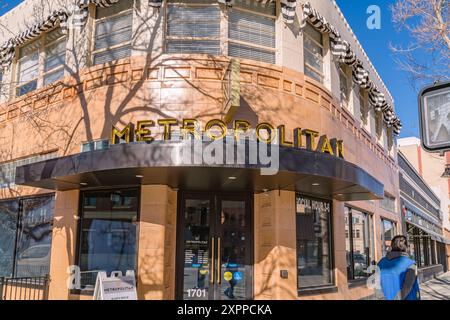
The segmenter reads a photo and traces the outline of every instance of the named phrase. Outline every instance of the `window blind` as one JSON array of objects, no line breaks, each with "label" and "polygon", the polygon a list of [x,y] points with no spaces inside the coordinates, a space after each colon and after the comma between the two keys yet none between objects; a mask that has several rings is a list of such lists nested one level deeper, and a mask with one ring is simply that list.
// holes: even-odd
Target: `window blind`
[{"label": "window blind", "polygon": [[39,73],[39,45],[38,41],[34,41],[20,49],[19,54],[20,59],[18,65],[18,85],[16,93],[18,97],[19,96],[23,95],[37,88],[37,80]]},{"label": "window blind", "polygon": [[103,49],[117,45],[121,43],[127,42],[131,42],[132,32],[132,12],[99,22],[96,26],[95,39],[95,46],[94,50],[98,50]]},{"label": "window blind", "polygon": [[[233,9],[229,14],[229,55],[231,56],[243,58],[270,63],[275,63],[275,51],[269,50],[276,47],[275,38],[275,20],[268,17],[252,13],[236,9]],[[239,41],[239,43],[234,43],[233,41]],[[267,49],[262,48],[260,47],[266,47]]]},{"label": "window blind", "polygon": [[133,18],[133,13],[130,11],[123,14],[99,21],[96,25],[94,44],[94,51],[98,51],[93,54],[93,63],[94,65],[106,63],[114,60],[126,58],[131,55],[132,24]]},{"label": "window blind", "polygon": [[220,54],[220,11],[218,6],[194,6],[170,5],[168,9],[168,16],[167,33],[168,39],[166,48],[168,53],[195,53]]}]

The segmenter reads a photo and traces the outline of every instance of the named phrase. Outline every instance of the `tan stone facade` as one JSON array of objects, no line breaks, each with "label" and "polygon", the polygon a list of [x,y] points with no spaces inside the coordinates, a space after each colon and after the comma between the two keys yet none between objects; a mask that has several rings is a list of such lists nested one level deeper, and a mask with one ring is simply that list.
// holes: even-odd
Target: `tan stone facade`
[{"label": "tan stone facade", "polygon": [[[335,69],[330,69],[329,83],[321,84],[302,73],[301,37],[295,37],[290,30],[281,26],[282,22],[278,21],[277,34],[283,39],[277,54],[277,65],[241,59],[240,80],[241,106],[234,119],[246,119],[253,125],[266,121],[274,126],[286,125],[287,140],[293,140],[293,129],[308,128],[344,141],[345,160],[361,168],[383,184],[385,193],[396,199],[395,212],[386,211],[377,200],[345,202],[333,199],[332,193],[327,197],[332,203],[332,289],[299,293],[297,287],[296,193],[288,190],[269,190],[263,193],[252,193],[253,205],[253,295],[253,299],[361,299],[373,294],[363,282],[350,284],[347,278],[346,244],[344,214],[345,205],[350,205],[372,216],[375,254],[372,260],[378,261],[382,255],[381,217],[396,222],[397,233],[401,233],[401,220],[399,212],[398,175],[395,144],[390,151],[361,121],[356,96],[352,110],[341,107]],[[33,156],[54,152],[61,157],[80,153],[82,143],[110,138],[112,125],[121,128],[130,122],[145,120],[196,118],[204,123],[211,119],[223,119],[225,115],[225,80],[231,60],[226,55],[160,54],[141,55],[137,50],[131,57],[106,64],[82,68],[73,75],[66,75],[63,81],[38,89],[18,98],[10,98],[0,106],[0,162],[5,163]],[[182,230],[177,230],[177,215],[180,190],[166,185],[140,185],[139,219],[137,223],[137,290],[140,299],[174,299],[176,295],[176,266],[177,237],[182,236]],[[67,289],[68,268],[76,263],[79,238],[80,195],[87,187],[80,186],[71,191],[57,191],[14,185],[0,189],[2,200],[45,194],[55,194],[54,216],[51,251],[49,299],[92,299],[90,295],[76,293]],[[335,9],[320,2],[319,7],[331,17]],[[151,45],[160,45],[162,31],[158,29]],[[280,270],[288,270],[288,279],[280,278]],[[162,129],[157,127],[156,138],[162,138]],[[346,29],[345,35],[351,38],[351,32]]]}]

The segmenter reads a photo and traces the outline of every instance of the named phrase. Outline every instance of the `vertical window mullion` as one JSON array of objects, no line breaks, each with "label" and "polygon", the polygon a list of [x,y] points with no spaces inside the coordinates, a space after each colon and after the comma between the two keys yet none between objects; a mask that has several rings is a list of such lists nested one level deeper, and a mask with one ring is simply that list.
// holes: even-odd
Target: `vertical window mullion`
[{"label": "vertical window mullion", "polygon": [[349,225],[350,233],[349,231],[350,241],[350,253],[351,273],[351,279],[354,280],[355,278],[355,270],[354,265],[355,267],[354,258],[354,239],[353,232],[354,234],[353,225],[353,216],[351,208],[348,209],[349,215]]}]

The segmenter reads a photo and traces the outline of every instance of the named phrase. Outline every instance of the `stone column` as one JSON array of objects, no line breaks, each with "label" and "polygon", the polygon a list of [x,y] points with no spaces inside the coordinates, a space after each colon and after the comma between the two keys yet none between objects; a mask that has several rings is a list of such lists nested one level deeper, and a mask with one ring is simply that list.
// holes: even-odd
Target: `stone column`
[{"label": "stone column", "polygon": [[[295,201],[295,193],[288,191],[280,191],[276,190],[260,194],[255,194],[254,201],[254,228],[255,232],[254,239],[255,244],[254,279],[254,299],[297,299],[296,242]],[[280,275],[281,270],[288,270],[288,279],[282,279]]]},{"label": "stone column", "polygon": [[344,212],[345,210],[344,202],[333,200],[332,205],[332,230],[333,234],[332,235],[334,252],[331,253],[334,255],[334,265],[335,269],[334,272],[335,279],[335,283],[341,290],[347,288],[347,272],[346,249],[345,226]]},{"label": "stone column", "polygon": [[52,237],[50,272],[50,277],[49,300],[65,300],[69,299],[69,292],[67,282],[69,275],[67,272],[69,266],[75,264],[77,229],[79,194],[79,190],[72,190],[74,191],[56,192]]},{"label": "stone column", "polygon": [[174,299],[175,295],[175,266],[176,244],[176,232],[177,192],[166,186],[160,185],[143,185],[141,191],[141,200],[138,251],[138,295],[139,299],[155,300],[165,300]]}]

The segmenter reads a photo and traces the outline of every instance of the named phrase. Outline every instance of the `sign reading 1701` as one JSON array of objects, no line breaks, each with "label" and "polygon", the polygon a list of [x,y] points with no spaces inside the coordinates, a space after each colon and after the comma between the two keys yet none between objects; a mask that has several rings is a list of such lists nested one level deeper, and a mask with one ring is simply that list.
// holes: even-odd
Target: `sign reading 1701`
[{"label": "sign reading 1701", "polygon": [[446,82],[427,87],[422,90],[419,96],[419,106],[422,144],[425,149],[431,152],[442,152],[450,150],[450,82]]}]

